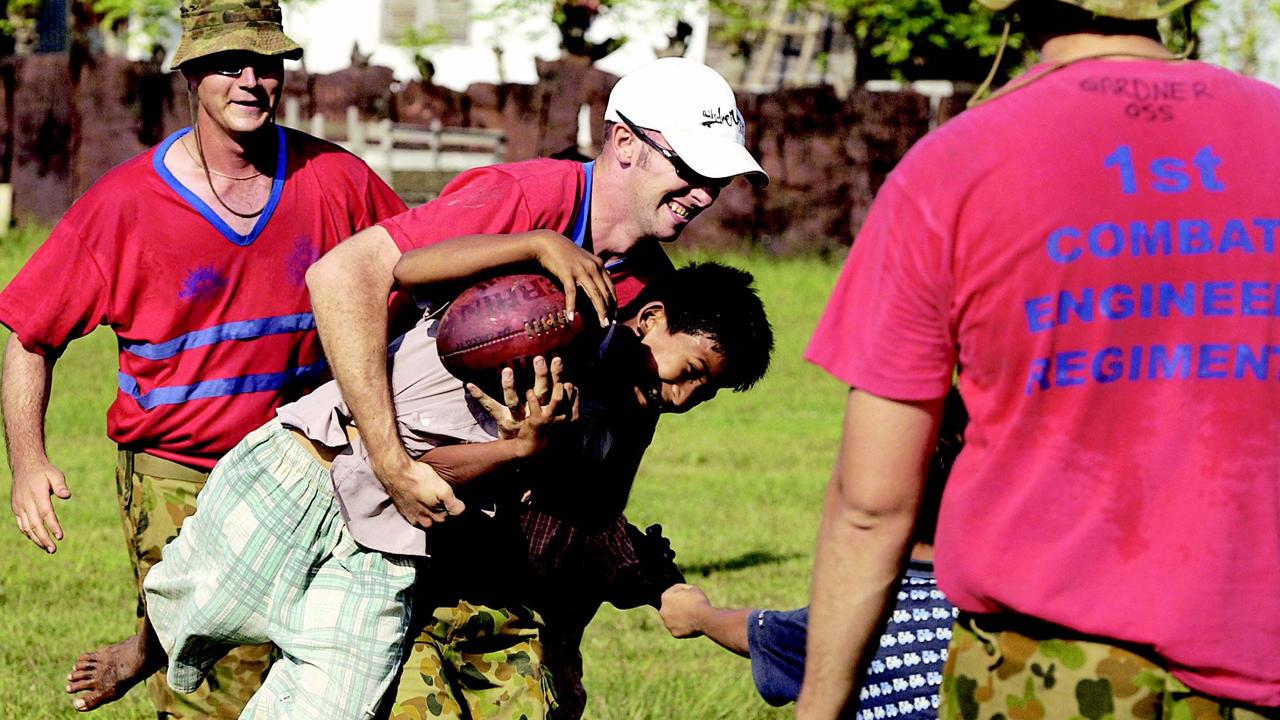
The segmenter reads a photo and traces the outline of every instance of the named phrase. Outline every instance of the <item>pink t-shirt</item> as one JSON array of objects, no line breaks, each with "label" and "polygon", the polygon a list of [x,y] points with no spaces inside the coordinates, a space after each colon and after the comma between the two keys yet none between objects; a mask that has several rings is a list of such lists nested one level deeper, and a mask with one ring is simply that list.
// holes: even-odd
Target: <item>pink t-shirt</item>
[{"label": "pink t-shirt", "polygon": [[1280,705],[1280,452],[1280,257],[1275,246],[1280,225],[1280,90],[1202,63],[1093,60],[1048,72],[1026,85],[961,115],[919,143],[888,178],[855,244],[806,356],[850,385],[893,400],[942,398],[958,363],[961,391],[972,419],[943,502],[937,535],[939,585],[965,611],[1021,613],[1082,632],[1151,647],[1186,684],[1209,694],[1262,705]]}]

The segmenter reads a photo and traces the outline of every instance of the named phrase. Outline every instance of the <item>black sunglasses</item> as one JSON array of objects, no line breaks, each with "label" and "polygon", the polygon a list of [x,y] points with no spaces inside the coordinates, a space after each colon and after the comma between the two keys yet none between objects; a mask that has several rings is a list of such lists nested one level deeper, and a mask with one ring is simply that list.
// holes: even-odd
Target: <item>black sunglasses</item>
[{"label": "black sunglasses", "polygon": [[280,56],[268,56],[245,52],[228,52],[215,54],[199,60],[199,70],[227,77],[239,77],[247,67],[253,67],[256,76],[277,76],[283,74],[284,66],[284,58]]},{"label": "black sunglasses", "polygon": [[639,127],[619,111],[618,116],[630,130],[646,144],[653,148],[672,165],[678,177],[690,185],[696,187],[723,189],[732,181],[733,177],[721,178],[711,178],[700,174],[694,170],[673,151],[660,145]]}]

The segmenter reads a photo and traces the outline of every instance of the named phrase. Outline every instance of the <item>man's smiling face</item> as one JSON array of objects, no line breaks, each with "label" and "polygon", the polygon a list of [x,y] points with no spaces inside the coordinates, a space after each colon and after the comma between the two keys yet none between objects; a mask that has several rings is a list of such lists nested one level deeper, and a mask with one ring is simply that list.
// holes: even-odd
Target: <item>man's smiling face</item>
[{"label": "man's smiling face", "polygon": [[200,103],[205,113],[230,136],[252,133],[263,127],[272,117],[284,77],[283,58],[240,51],[230,51],[216,54],[193,61],[189,70],[184,64],[184,70],[196,85]]},{"label": "man's smiling face", "polygon": [[[713,180],[705,178],[682,176],[674,163],[661,155],[658,150],[646,144],[639,135],[635,135],[635,163],[631,197],[633,218],[642,236],[664,241],[674,241],[689,222],[715,202],[721,190],[732,178]],[[653,143],[669,151],[669,145],[659,132],[640,130]]]}]

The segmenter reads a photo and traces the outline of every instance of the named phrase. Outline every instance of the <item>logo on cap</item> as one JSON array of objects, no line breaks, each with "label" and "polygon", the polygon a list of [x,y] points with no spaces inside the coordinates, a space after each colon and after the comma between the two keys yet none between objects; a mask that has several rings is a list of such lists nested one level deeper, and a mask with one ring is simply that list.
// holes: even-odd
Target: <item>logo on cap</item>
[{"label": "logo on cap", "polygon": [[702,117],[706,118],[700,123],[705,127],[722,124],[731,127],[742,127],[744,124],[744,120],[740,113],[735,109],[731,109],[727,111],[720,109],[716,108],[702,110]]}]

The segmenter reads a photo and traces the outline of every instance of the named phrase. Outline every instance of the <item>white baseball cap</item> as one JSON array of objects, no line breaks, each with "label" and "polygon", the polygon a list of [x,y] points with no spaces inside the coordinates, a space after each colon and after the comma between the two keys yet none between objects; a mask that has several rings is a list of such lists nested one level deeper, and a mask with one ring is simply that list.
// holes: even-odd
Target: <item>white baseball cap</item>
[{"label": "white baseball cap", "polygon": [[730,86],[716,71],[700,63],[680,57],[669,57],[656,60],[622,77],[611,91],[605,115],[606,121],[631,124],[661,133],[676,154],[694,171],[709,178],[719,179],[743,175],[756,187],[764,187],[770,182],[767,175],[745,147],[745,122]]}]

